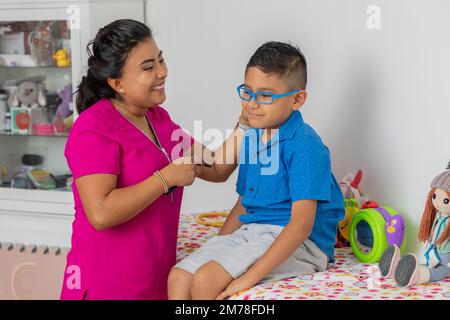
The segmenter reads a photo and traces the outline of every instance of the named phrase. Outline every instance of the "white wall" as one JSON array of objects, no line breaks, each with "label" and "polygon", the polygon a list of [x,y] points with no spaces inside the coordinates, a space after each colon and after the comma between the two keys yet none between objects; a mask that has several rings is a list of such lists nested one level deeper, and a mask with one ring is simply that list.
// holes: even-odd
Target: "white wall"
[{"label": "white wall", "polygon": [[[169,69],[166,106],[173,118],[188,130],[193,130],[195,120],[202,120],[204,128],[220,128],[223,132],[234,125],[241,109],[234,88],[242,82],[244,68],[249,58],[259,45],[270,40],[291,41],[301,46],[308,61],[309,81],[308,85],[309,99],[302,110],[306,121],[315,127],[332,152],[333,169],[338,180],[350,171],[360,168],[365,171],[365,188],[373,198],[396,209],[406,217],[409,234],[408,250],[417,250],[417,231],[431,179],[443,170],[450,157],[449,127],[450,119],[450,44],[447,39],[450,28],[450,2],[443,0],[426,1],[412,0],[383,1],[345,0],[283,0],[273,1],[263,0],[229,1],[209,0],[149,0],[147,6],[147,20],[154,30],[158,44],[164,52]],[[230,208],[236,199],[234,188],[236,174],[226,184],[216,185],[198,181],[190,188],[186,189],[182,212]],[[371,5],[377,5],[381,10],[381,30],[369,30],[365,24],[369,16],[365,10]]]}]

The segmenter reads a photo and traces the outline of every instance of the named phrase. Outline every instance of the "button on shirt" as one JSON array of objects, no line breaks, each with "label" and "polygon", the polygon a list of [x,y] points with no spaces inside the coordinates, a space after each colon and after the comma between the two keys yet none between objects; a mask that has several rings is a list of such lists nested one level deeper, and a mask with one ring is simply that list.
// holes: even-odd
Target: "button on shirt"
[{"label": "button on shirt", "polygon": [[292,203],[301,200],[317,200],[317,207],[314,225],[310,237],[313,242],[334,261],[334,246],[336,239],[338,223],[345,215],[343,197],[336,180],[331,171],[331,164],[329,151],[313,128],[304,122],[300,111],[294,111],[266,145],[260,140],[264,129],[251,129],[246,131],[241,155],[238,178],[236,186],[237,193],[242,196],[242,204],[247,211],[238,218],[243,223],[258,223],[285,226],[290,222]]}]

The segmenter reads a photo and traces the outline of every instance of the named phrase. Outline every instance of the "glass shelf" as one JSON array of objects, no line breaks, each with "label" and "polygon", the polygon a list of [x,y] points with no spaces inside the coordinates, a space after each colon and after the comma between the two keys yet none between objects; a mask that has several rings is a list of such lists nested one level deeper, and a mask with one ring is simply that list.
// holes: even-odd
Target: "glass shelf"
[{"label": "glass shelf", "polygon": [[0,136],[12,136],[31,137],[61,137],[65,138],[68,137],[69,133],[59,133],[51,135],[45,135],[29,134],[25,134],[15,133],[7,131],[0,131]]},{"label": "glass shelf", "polygon": [[45,64],[37,64],[33,59],[31,55],[12,55],[4,54],[0,53],[0,68],[55,68],[66,69],[71,70],[71,63],[59,65],[55,62],[48,62]]},{"label": "glass shelf", "polygon": [[29,68],[36,69],[57,69],[66,70],[67,72],[71,72],[71,66],[62,67],[54,66],[14,66],[0,65],[0,69],[25,69]]},{"label": "glass shelf", "polygon": [[49,191],[66,192],[72,192],[72,190],[70,189],[65,188],[47,189],[49,190],[43,189],[27,189],[15,188],[11,188],[11,183],[9,182],[4,182],[1,186],[0,184],[0,188],[4,188],[14,190],[32,190]]}]

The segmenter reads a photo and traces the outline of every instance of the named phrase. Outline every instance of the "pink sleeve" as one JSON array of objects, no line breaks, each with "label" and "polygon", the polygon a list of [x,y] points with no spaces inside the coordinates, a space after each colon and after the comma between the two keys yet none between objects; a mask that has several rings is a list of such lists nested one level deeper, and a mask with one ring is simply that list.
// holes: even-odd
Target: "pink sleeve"
[{"label": "pink sleeve", "polygon": [[116,175],[120,174],[120,150],[119,145],[101,134],[90,131],[84,131],[79,134],[71,137],[70,136],[67,142],[65,153],[69,167],[73,175],[74,180],[82,176],[94,174],[111,174]]}]

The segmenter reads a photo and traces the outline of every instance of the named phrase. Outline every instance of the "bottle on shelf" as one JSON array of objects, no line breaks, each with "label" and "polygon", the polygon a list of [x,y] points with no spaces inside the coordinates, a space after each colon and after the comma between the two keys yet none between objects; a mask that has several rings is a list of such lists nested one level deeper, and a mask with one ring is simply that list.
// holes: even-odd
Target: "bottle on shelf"
[{"label": "bottle on shelf", "polygon": [[5,131],[7,132],[11,132],[11,115],[9,111],[7,114],[6,112],[6,126]]}]

